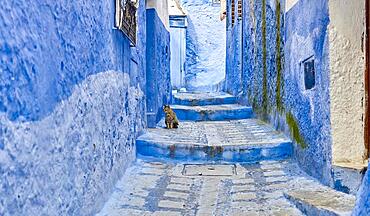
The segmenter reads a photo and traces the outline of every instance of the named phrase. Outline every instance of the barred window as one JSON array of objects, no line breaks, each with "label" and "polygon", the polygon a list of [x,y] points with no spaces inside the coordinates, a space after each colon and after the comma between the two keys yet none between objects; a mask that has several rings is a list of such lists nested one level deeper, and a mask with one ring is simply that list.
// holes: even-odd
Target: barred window
[{"label": "barred window", "polygon": [[136,44],[136,35],[137,27],[136,10],[137,12],[136,4],[136,0],[135,1],[129,0],[116,0],[115,24],[115,27],[121,30],[129,39],[131,43],[135,46]]},{"label": "barred window", "polygon": [[[231,22],[233,27],[235,23],[235,16],[236,18],[235,11],[235,0],[232,0],[231,9]],[[240,19],[242,18],[242,0],[236,0],[238,1],[237,5],[238,4],[237,16],[239,20]]]}]

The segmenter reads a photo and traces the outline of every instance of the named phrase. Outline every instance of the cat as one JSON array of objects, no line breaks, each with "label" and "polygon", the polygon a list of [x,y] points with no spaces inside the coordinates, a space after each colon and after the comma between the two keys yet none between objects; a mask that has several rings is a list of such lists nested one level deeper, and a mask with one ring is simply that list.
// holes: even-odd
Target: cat
[{"label": "cat", "polygon": [[177,118],[176,113],[171,109],[169,105],[165,105],[164,104],[163,109],[165,113],[165,120],[166,128],[169,129],[178,128],[179,122]]}]

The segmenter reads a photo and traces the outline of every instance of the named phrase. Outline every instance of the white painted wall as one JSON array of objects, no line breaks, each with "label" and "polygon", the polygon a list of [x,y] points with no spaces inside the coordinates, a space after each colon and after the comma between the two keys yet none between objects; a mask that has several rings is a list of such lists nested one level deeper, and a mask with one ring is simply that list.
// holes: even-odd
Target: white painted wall
[{"label": "white painted wall", "polygon": [[346,163],[350,164],[363,163],[365,152],[364,141],[364,93],[365,54],[362,50],[362,36],[365,29],[364,23],[365,13],[364,15],[365,1],[342,0],[329,1],[330,24],[328,28],[329,33],[330,85],[330,105],[333,146],[333,160],[334,164]]},{"label": "white painted wall", "polygon": [[147,0],[146,3],[146,9],[155,8],[158,15],[168,30],[169,30],[169,21],[168,4],[168,0]]},{"label": "white painted wall", "polygon": [[287,12],[297,4],[299,0],[286,0],[285,7],[285,12]]}]

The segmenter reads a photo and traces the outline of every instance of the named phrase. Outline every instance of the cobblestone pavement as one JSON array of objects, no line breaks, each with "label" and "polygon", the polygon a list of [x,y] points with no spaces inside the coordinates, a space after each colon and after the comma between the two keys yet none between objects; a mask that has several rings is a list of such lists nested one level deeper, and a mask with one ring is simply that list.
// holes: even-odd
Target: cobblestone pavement
[{"label": "cobblestone pavement", "polygon": [[257,162],[252,164],[224,164],[220,165],[204,164],[191,165],[187,164],[173,164],[166,162],[143,160],[138,160],[132,167],[128,169],[124,177],[119,181],[113,194],[102,210],[98,215],[102,216],[107,215],[111,216],[159,215],[167,216],[178,215],[197,215],[201,216],[216,215],[233,215],[237,216],[250,215],[304,215],[296,208],[285,198],[283,193],[296,188],[309,189],[323,187],[317,182],[302,172],[296,163],[290,160]]},{"label": "cobblestone pavement", "polygon": [[[219,121],[199,121],[201,122],[185,121],[181,122],[178,129],[172,130],[161,128],[148,129],[148,132],[141,136],[139,139],[149,141],[155,143],[167,145],[179,144],[195,146],[193,145],[206,146],[227,146],[254,145],[273,144],[291,141],[282,133],[277,131],[271,126],[258,119],[245,119],[241,120]],[[163,126],[165,122],[161,122]]]}]

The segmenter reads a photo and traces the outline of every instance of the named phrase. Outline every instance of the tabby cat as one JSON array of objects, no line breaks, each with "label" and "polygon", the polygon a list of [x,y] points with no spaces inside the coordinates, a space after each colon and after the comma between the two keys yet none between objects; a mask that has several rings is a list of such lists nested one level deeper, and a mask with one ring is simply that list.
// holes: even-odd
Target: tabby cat
[{"label": "tabby cat", "polygon": [[171,109],[169,105],[165,105],[164,104],[163,109],[165,113],[165,120],[166,128],[169,129],[178,128],[179,122],[177,118],[176,113]]}]

